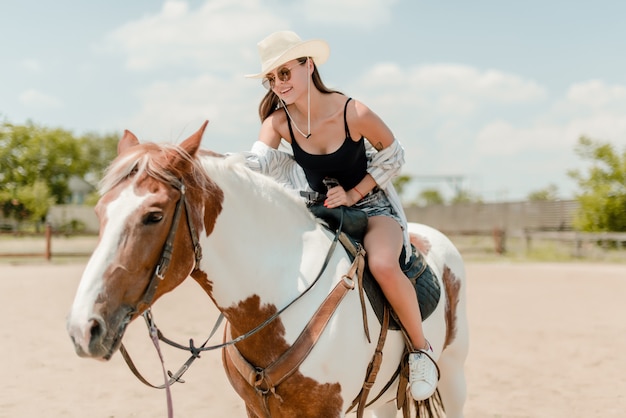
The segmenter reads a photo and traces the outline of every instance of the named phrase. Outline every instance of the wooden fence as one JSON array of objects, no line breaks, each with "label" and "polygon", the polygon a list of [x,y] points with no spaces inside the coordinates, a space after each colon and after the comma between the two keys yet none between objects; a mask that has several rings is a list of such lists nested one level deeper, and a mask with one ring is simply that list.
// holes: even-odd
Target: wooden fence
[{"label": "wooden fence", "polygon": [[434,205],[423,207],[411,205],[404,207],[409,221],[423,223],[450,234],[490,234],[495,230],[500,230],[508,234],[520,234],[528,230],[541,231],[569,231],[573,230],[572,222],[579,205],[577,201],[571,200],[561,201],[519,202],[485,203],[473,203],[450,205]]},{"label": "wooden fence", "polygon": [[583,256],[587,244],[600,244],[601,247],[622,246],[626,244],[626,233],[583,233],[573,231],[573,220],[579,205],[577,201],[571,200],[556,201],[484,203],[474,203],[451,205],[434,205],[425,207],[407,206],[405,210],[409,221],[423,223],[438,229],[449,235],[491,236],[493,240],[493,248],[495,252],[501,254],[507,251],[507,239],[522,238],[528,253],[538,241],[553,241],[566,243],[572,247],[572,255],[579,257]]},{"label": "wooden fence", "polygon": [[[598,244],[607,248],[615,245],[622,246],[626,245],[626,233],[582,233],[573,231],[572,222],[579,203],[571,200],[550,202],[526,202],[480,203],[449,205],[435,205],[426,207],[410,206],[404,207],[409,221],[423,223],[438,229],[451,236],[483,236],[493,241],[493,252],[501,254],[507,252],[507,242],[515,238],[524,242],[526,251],[530,251],[541,241],[561,242],[571,246],[573,256],[584,256],[585,248]],[[92,207],[80,206],[55,207],[48,219],[48,229],[39,236],[45,240],[45,248],[38,243],[34,246],[39,255],[47,259],[59,255],[88,255],[93,248],[97,231],[97,221]],[[80,245],[71,243],[71,237],[75,231],[60,230],[59,226],[71,224],[74,220],[87,227],[81,232],[94,235],[92,239],[87,238]],[[5,241],[0,243],[0,257],[15,254],[34,255],[30,252],[16,251],[15,245]],[[56,238],[61,232],[67,239]]]}]

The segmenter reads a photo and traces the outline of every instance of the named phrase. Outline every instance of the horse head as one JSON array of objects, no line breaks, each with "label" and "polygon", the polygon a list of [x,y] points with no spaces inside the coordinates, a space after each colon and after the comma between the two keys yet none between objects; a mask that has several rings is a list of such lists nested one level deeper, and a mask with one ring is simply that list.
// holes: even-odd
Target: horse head
[{"label": "horse head", "polygon": [[[207,121],[201,128],[178,146],[139,142],[135,135],[126,130],[118,145],[118,156],[109,167],[101,185],[101,197],[95,209],[100,225],[99,240],[82,276],[67,322],[67,327],[78,355],[108,360],[119,347],[127,325],[160,297],[180,284],[195,269],[198,259],[197,236],[203,232],[209,234],[221,210],[222,198],[221,191],[208,179],[200,175],[196,157]],[[206,202],[203,208],[195,209],[185,202],[200,197]]]}]

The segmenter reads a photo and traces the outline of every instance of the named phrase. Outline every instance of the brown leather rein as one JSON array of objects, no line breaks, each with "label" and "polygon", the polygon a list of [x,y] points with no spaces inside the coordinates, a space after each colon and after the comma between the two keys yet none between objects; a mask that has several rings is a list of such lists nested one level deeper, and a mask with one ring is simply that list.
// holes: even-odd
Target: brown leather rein
[{"label": "brown leather rein", "polygon": [[[344,275],[341,280],[327,297],[291,348],[276,362],[268,369],[260,370],[249,364],[233,345],[248,338],[263,329],[311,290],[321,277],[329,263],[341,234],[341,229],[343,222],[343,210],[341,214],[340,223],[321,268],[316,277],[306,289],[290,302],[253,329],[235,338],[217,345],[206,346],[219,327],[224,317],[221,313],[210,335],[200,347],[196,347],[192,338],[187,346],[177,343],[165,337],[155,324],[150,308],[159,282],[164,279],[171,260],[175,235],[178,228],[183,206],[194,250],[195,260],[194,270],[198,268],[202,254],[196,230],[190,218],[185,186],[181,179],[180,185],[174,185],[180,192],[180,198],[176,204],[174,216],[167,238],[164,244],[160,260],[156,266],[150,282],[135,312],[145,307],[143,314],[149,333],[160,359],[165,383],[161,385],[153,385],[145,379],[136,367],[122,342],[120,351],[129,368],[140,381],[149,387],[167,390],[168,417],[174,416],[169,387],[176,382],[185,383],[181,378],[201,352],[227,348],[229,355],[234,356],[237,369],[249,376],[248,380],[253,384],[260,394],[266,396],[268,392],[274,393],[274,387],[287,378],[306,357],[323,331],[333,313],[347,292],[354,288],[353,274],[358,273],[360,283],[362,278],[365,251],[360,248],[348,275]],[[179,369],[176,373],[166,372],[158,341],[161,341],[171,346],[191,353],[190,357]],[[314,343],[306,347],[302,341],[311,340],[302,336],[314,337]]]}]

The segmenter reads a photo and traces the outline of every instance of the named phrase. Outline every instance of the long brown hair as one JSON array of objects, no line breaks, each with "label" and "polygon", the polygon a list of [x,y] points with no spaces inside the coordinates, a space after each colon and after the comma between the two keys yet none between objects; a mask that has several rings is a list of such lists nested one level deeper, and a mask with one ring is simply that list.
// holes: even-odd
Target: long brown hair
[{"label": "long brown hair", "polygon": [[[277,96],[271,88],[262,99],[259,106],[259,115],[262,122],[281,106],[282,104]],[[330,89],[324,84],[314,62],[313,61],[314,68],[311,76],[314,85],[321,93],[326,94],[337,93],[344,94],[338,91]],[[307,62],[307,57],[302,57],[297,59],[300,65],[302,65]]]}]

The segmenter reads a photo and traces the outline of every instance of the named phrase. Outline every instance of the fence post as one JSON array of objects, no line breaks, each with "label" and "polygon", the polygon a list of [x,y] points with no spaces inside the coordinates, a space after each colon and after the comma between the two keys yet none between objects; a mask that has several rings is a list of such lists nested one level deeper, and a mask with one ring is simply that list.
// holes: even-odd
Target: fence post
[{"label": "fence post", "polygon": [[495,252],[500,255],[504,254],[506,250],[505,241],[506,234],[504,229],[496,227],[494,227],[493,230],[493,235],[495,248]]},{"label": "fence post", "polygon": [[51,260],[51,246],[52,228],[50,224],[46,222],[45,233],[45,258],[48,262],[49,261]]},{"label": "fence post", "polygon": [[576,232],[574,242],[575,240],[575,251],[574,255],[578,258],[582,258],[583,256],[583,241],[581,237]]}]

